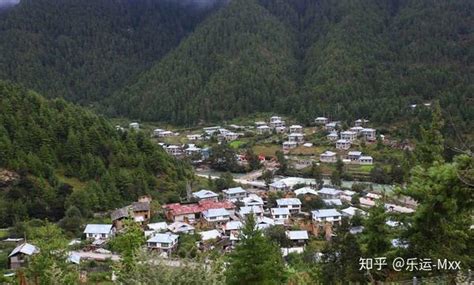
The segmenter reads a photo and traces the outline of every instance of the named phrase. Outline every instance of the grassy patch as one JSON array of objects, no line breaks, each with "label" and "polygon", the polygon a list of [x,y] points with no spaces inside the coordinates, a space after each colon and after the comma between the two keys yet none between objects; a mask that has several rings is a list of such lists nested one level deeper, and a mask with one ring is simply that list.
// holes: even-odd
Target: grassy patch
[{"label": "grassy patch", "polygon": [[56,175],[59,181],[62,183],[71,185],[74,189],[82,189],[85,187],[86,183],[79,180],[79,179],[72,177],[66,177],[63,173],[59,172],[56,172]]},{"label": "grassy patch", "polygon": [[281,150],[281,146],[272,144],[266,144],[264,145],[257,145],[253,147],[254,152],[258,155],[271,156],[275,156],[276,151]]},{"label": "grassy patch", "polygon": [[246,142],[240,140],[237,140],[230,142],[230,145],[229,143],[230,147],[231,147],[235,149],[239,149],[240,147],[246,143]]}]

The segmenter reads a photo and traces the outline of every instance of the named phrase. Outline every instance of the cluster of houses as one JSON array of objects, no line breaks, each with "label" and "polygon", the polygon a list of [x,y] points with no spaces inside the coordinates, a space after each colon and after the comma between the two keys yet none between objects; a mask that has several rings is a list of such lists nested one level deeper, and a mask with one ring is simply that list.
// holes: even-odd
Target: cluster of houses
[{"label": "cluster of houses", "polygon": [[[138,223],[142,226],[148,250],[158,252],[164,256],[169,256],[177,249],[181,234],[198,234],[201,238],[200,245],[220,243],[223,250],[232,250],[241,237],[240,233],[248,215],[252,214],[256,219],[256,227],[262,230],[275,225],[283,226],[291,248],[282,248],[282,254],[301,250],[309,240],[310,236],[325,232],[327,240],[331,238],[333,225],[341,223],[343,217],[351,218],[357,215],[366,215],[366,209],[375,206],[377,200],[382,198],[381,194],[373,193],[358,194],[357,204],[353,199],[357,192],[326,187],[318,190],[310,184],[310,179],[288,177],[270,184],[269,191],[280,191],[284,196],[271,205],[266,192],[252,192],[240,187],[225,189],[220,194],[205,189],[192,193],[193,202],[168,204],[161,206],[166,221],[151,223],[150,220],[153,214],[151,207],[151,198],[143,195],[136,202],[111,212],[112,224],[87,224],[83,233],[86,239],[90,241],[87,250],[94,250],[91,259],[102,253],[112,254],[103,248],[111,238],[122,233],[127,225],[125,220]],[[29,257],[41,251],[34,245],[22,241],[9,255],[10,268],[14,269],[24,266]],[[319,196],[326,207],[311,210],[309,214],[302,212],[302,201],[311,196]],[[414,209],[391,203],[385,203],[386,211],[402,213],[412,213]],[[87,256],[87,252],[80,255],[76,252],[71,252],[68,260],[79,264],[81,256]],[[351,228],[351,233],[360,233],[364,228]],[[303,184],[310,186],[295,187]]]},{"label": "cluster of houses", "polygon": [[[358,151],[349,151],[347,154],[346,158],[345,158],[341,160],[345,163],[353,164],[368,165],[372,165],[373,163],[373,159],[371,156],[363,155],[362,152]],[[337,153],[330,151],[325,151],[324,153],[320,154],[320,162],[325,163],[334,163],[337,161],[338,157]]]}]

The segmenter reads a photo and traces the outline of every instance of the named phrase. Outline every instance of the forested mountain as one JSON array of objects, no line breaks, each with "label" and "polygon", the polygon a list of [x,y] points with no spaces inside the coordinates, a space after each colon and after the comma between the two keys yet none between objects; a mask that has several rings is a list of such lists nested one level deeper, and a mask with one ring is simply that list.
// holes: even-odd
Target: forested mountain
[{"label": "forested mountain", "polygon": [[468,47],[472,42],[472,2],[464,0],[448,1],[389,1],[361,0],[357,1],[299,0],[234,0],[230,5],[213,15],[176,49],[131,86],[110,102],[119,104],[118,113],[145,119],[194,124],[200,119],[213,120],[233,117],[258,111],[273,111],[296,115],[307,122],[314,116],[323,114],[340,119],[364,117],[380,122],[392,122],[411,112],[409,105],[438,98],[456,121],[473,121],[472,102],[465,105],[472,90],[472,55]]},{"label": "forested mountain", "polygon": [[294,39],[289,30],[265,9],[252,0],[234,1],[207,20],[175,50],[149,71],[144,74],[137,83],[128,88],[118,98],[113,98],[113,102],[120,102],[119,113],[150,120],[160,120],[178,123],[192,123],[199,119],[208,121],[235,117],[259,111],[271,111],[275,108],[282,111],[286,108],[283,103],[287,96],[294,96],[296,91],[294,70],[296,63],[294,56]]},{"label": "forested mountain", "polygon": [[[471,129],[474,118],[471,95],[472,91],[473,2],[468,0],[339,0],[249,0],[213,1],[129,0],[125,1],[25,0],[0,18],[0,27],[0,77],[14,80],[51,94],[87,103],[101,102],[100,110],[112,115],[192,125],[204,121],[215,121],[258,112],[269,111],[292,115],[308,123],[314,116],[323,115],[342,120],[365,117],[380,124],[406,120],[413,111],[409,106],[439,99],[451,122],[461,130]],[[189,9],[197,3],[219,3],[203,9]]]},{"label": "forested mountain", "polygon": [[[86,217],[94,211],[106,210],[121,206],[135,199],[140,195],[149,194],[156,197],[158,192],[166,191],[171,195],[178,196],[176,191],[184,190],[187,177],[192,175],[188,166],[170,157],[142,132],[119,132],[103,118],[83,109],[59,99],[48,101],[31,91],[0,81],[0,173],[2,177],[0,185],[0,227],[12,225],[15,221],[30,218],[57,220],[61,218],[68,206],[75,206],[81,210],[81,214]],[[12,171],[13,175],[5,175],[4,170]],[[4,177],[17,177],[14,179],[3,179]],[[162,192],[159,197],[166,199]]]},{"label": "forested mountain", "polygon": [[0,14],[0,79],[7,79],[19,82],[30,88],[54,97],[62,97],[72,101],[84,103],[94,103],[123,87],[140,73],[148,68],[180,42],[181,38],[191,31],[212,7],[195,6],[194,1],[119,0],[22,0],[20,4]]}]

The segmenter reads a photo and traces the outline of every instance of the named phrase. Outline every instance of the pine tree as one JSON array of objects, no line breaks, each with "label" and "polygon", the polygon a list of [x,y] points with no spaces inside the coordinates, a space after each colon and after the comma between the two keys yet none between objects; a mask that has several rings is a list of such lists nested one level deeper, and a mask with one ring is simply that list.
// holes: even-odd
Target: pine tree
[{"label": "pine tree", "polygon": [[284,263],[277,245],[266,238],[260,230],[256,228],[256,224],[253,215],[249,215],[245,221],[245,225],[240,236],[240,240],[234,251],[229,255],[229,264],[225,273],[227,284],[282,284],[286,280]]},{"label": "pine tree", "polygon": [[421,140],[416,144],[415,153],[416,158],[418,162],[425,167],[429,166],[435,162],[443,162],[444,143],[444,139],[441,132],[444,126],[444,122],[441,111],[441,108],[437,100],[433,105],[431,123],[429,129],[421,128]]}]

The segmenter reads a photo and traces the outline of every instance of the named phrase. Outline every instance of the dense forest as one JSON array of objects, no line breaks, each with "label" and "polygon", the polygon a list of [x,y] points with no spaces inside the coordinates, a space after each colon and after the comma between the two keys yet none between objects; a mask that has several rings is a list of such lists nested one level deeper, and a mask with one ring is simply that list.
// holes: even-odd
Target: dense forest
[{"label": "dense forest", "polygon": [[345,120],[361,116],[382,123],[392,122],[411,113],[410,104],[419,104],[437,98],[456,123],[473,121],[472,102],[467,101],[472,89],[472,55],[467,47],[472,43],[471,20],[472,2],[463,0],[453,1],[312,1],[236,0],[203,22],[196,31],[134,84],[109,102],[120,102],[119,113],[150,120],[163,120],[194,125],[199,119],[210,120],[224,119],[254,112],[270,110],[295,115],[306,122],[321,114]]},{"label": "dense forest", "polygon": [[163,202],[178,196],[180,190],[184,191],[186,179],[192,175],[188,166],[170,157],[142,132],[124,132],[116,130],[107,120],[88,111],[59,99],[48,101],[37,94],[15,85],[0,82],[0,167],[2,178],[0,189],[0,227],[9,226],[16,221],[23,221],[31,217],[56,221],[63,217],[68,207],[74,206],[79,208],[83,217],[88,217],[94,212],[123,206],[127,202],[133,201],[140,195],[149,194],[155,197],[159,195]]},{"label": "dense forest", "polygon": [[[100,111],[115,116],[126,116],[144,120],[162,121],[191,126],[202,121],[211,122],[259,112],[269,111],[292,115],[307,123],[318,114],[344,120],[362,116],[380,124],[412,120],[410,104],[421,104],[438,98],[448,118],[448,125],[455,125],[460,132],[471,129],[474,116],[470,95],[473,91],[472,76],[472,20],[473,2],[466,0],[414,0],[356,0],[287,0],[179,1],[157,0],[131,1],[23,0],[21,4],[0,15],[0,78],[12,80],[49,95],[97,106]],[[209,3],[205,8],[196,4]]]},{"label": "dense forest", "polygon": [[195,6],[192,1],[114,0],[95,0],[91,1],[73,0],[22,0],[20,4],[0,14],[0,79],[9,79],[19,82],[32,89],[52,97],[62,97],[71,101],[83,103],[94,103],[123,87],[177,45],[184,36],[193,30],[194,26],[201,21],[212,7]]}]

